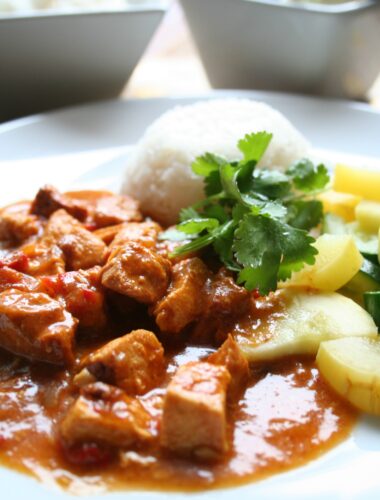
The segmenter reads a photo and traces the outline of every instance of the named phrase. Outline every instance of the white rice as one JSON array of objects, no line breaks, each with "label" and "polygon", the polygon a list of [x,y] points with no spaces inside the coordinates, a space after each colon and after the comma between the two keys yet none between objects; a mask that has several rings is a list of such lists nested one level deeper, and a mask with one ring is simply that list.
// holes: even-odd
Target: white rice
[{"label": "white rice", "polygon": [[198,102],[192,105],[177,107],[165,113],[149,126],[128,160],[122,192],[131,195],[140,201],[143,211],[166,225],[175,223],[180,209],[190,205],[203,197],[203,180],[192,172],[191,165],[195,157],[206,152],[212,152],[231,160],[239,159],[241,155],[236,146],[238,140],[248,133],[260,131],[273,132],[273,138],[259,166],[272,168],[285,169],[293,162],[307,155],[309,150],[309,144],[283,115],[266,104],[245,99],[225,99]]}]

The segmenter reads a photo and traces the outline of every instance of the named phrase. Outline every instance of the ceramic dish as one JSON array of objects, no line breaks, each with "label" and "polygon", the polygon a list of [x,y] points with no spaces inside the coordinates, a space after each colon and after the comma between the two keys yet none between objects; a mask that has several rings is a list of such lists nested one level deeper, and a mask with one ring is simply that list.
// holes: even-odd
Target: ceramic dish
[{"label": "ceramic dish", "polygon": [[82,102],[118,96],[147,46],[165,11],[165,3],[159,0],[126,7],[120,10],[56,12],[52,11],[8,15],[0,12],[0,65],[1,69],[0,92],[0,121],[45,110]]},{"label": "ceramic dish", "polygon": [[308,2],[283,2],[276,0],[181,0],[188,21],[212,85],[218,88],[255,88],[318,94],[340,97],[363,98],[380,71],[379,60],[377,56],[380,46],[380,4],[375,0],[352,1],[331,5]]}]

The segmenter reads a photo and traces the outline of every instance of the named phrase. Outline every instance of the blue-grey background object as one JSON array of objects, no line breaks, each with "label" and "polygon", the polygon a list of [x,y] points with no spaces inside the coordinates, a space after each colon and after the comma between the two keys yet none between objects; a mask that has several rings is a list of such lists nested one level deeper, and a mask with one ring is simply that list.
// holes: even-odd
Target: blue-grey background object
[{"label": "blue-grey background object", "polygon": [[28,16],[0,16],[0,121],[45,110],[97,99],[112,98],[120,93],[148,44],[165,11],[164,5],[157,2],[139,7],[129,7],[122,11],[86,12],[71,14],[40,13]]},{"label": "blue-grey background object", "polygon": [[283,3],[273,0],[180,0],[211,83],[216,88],[242,88],[276,90],[362,99],[380,71],[380,3],[376,0],[363,0],[331,5],[311,3]]}]

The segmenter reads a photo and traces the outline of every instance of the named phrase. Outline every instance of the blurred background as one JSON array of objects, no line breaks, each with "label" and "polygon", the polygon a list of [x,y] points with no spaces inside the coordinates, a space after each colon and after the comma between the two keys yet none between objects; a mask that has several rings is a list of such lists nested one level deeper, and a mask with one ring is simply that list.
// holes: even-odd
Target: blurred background
[{"label": "blurred background", "polygon": [[[130,97],[155,97],[175,95],[184,95],[199,92],[204,92],[212,88],[202,63],[182,8],[176,0],[170,0],[169,9],[155,35],[150,45],[123,92],[123,96]],[[372,104],[380,107],[380,45],[378,45],[375,65],[378,70],[378,76],[360,100],[368,99]],[[371,13],[374,18],[380,36],[380,17]],[[276,51],[276,46],[271,48]],[[330,3],[340,3],[338,1]]]},{"label": "blurred background", "polygon": [[124,98],[143,98],[204,93],[213,88],[242,88],[276,90],[367,101],[380,108],[380,3],[375,0],[346,1],[338,0],[182,0],[174,0],[0,0],[0,121],[77,103],[120,96]]}]

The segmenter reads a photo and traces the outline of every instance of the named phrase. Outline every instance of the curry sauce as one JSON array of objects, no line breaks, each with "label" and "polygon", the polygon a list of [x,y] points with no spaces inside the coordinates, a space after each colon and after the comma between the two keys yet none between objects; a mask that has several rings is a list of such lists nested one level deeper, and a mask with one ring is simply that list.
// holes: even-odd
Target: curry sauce
[{"label": "curry sauce", "polygon": [[250,367],[230,333],[235,330],[236,336],[255,335],[258,343],[267,341],[270,330],[261,328],[270,312],[272,319],[282,314],[276,296],[261,303],[257,293],[251,293],[236,284],[231,273],[213,261],[212,256],[199,253],[172,261],[169,254],[172,246],[158,240],[160,225],[142,216],[135,200],[102,192],[83,192],[64,195],[49,186],[41,189],[32,203],[23,202],[0,211],[0,348],[0,455],[2,464],[64,488],[73,493],[86,493],[125,488],[189,491],[242,484],[301,465],[325,452],[348,436],[356,420],[356,412],[330,391],[321,378],[313,360],[306,358],[289,358],[268,364],[256,363]]},{"label": "curry sauce", "polygon": [[[65,458],[65,453],[57,440],[58,424],[74,397],[68,372],[12,361],[4,354],[2,358],[0,389],[0,459],[2,464],[46,481],[55,483],[73,493],[98,492],[114,489],[127,488],[192,491],[207,488],[237,485],[302,465],[330,449],[348,436],[356,420],[356,412],[334,395],[320,377],[313,361],[306,359],[288,359],[269,367],[265,365],[253,372],[248,386],[239,404],[229,409],[229,440],[231,447],[228,454],[221,462],[214,464],[201,464],[167,455],[158,448],[127,450],[115,455],[100,456],[97,448],[88,448],[86,453],[94,455],[95,464],[83,467],[74,465]],[[189,347],[168,359],[168,373],[173,372],[179,363],[207,356],[210,350],[201,347]],[[160,421],[164,388],[159,388],[141,397],[156,420]],[[81,450],[75,460],[85,460],[86,450]],[[100,458],[101,466],[95,463]]]}]

